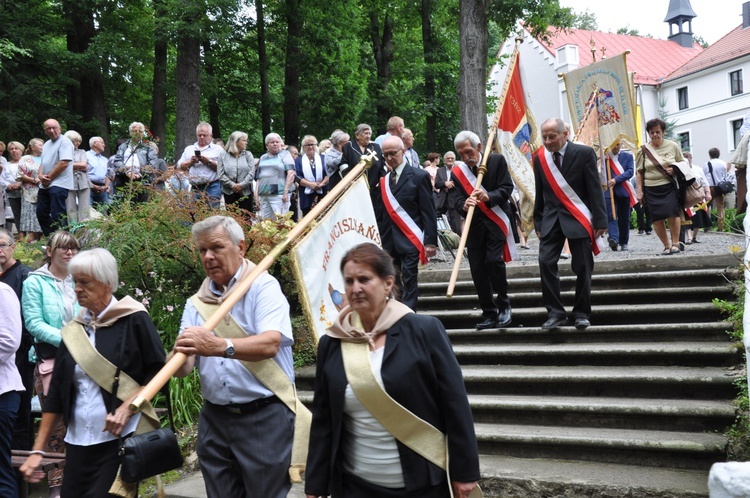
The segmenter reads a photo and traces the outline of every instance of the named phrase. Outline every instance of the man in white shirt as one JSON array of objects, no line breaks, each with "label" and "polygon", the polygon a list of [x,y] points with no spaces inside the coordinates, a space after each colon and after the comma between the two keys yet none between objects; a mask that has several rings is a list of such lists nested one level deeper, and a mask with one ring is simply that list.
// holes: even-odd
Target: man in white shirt
[{"label": "man in white shirt", "polygon": [[414,138],[412,131],[409,129],[403,129],[403,132],[401,136],[404,146],[404,157],[408,165],[418,169],[422,169],[419,159],[418,155],[413,148]]},{"label": "man in white shirt", "polygon": [[405,124],[403,119],[397,116],[392,116],[388,121],[386,127],[386,133],[379,136],[373,141],[382,147],[382,144],[385,139],[391,136],[401,137],[402,133],[403,133]]},{"label": "man in white shirt", "polygon": [[45,237],[55,230],[65,228],[67,224],[67,211],[66,204],[69,190],[73,189],[73,159],[74,147],[72,141],[62,134],[59,122],[53,119],[48,119],[44,124],[44,130],[50,139],[43,144],[39,177],[41,181],[38,196],[36,214],[43,233]]},{"label": "man in white shirt", "polygon": [[189,180],[196,198],[206,195],[210,207],[218,208],[221,200],[221,185],[217,173],[217,160],[223,150],[220,146],[212,143],[212,126],[206,122],[200,122],[196,128],[196,143],[186,147],[178,163],[180,168],[189,172]]},{"label": "man in white shirt", "polygon": [[89,139],[90,149],[86,154],[88,168],[87,173],[89,180],[92,184],[90,201],[92,206],[98,205],[100,209],[105,209],[110,202],[108,193],[109,189],[110,180],[107,174],[107,168],[108,158],[102,154],[105,148],[105,143],[102,137],[96,136]]},{"label": "man in white shirt", "polygon": [[722,231],[724,226],[725,204],[725,194],[731,192],[725,192],[717,186],[723,182],[732,180],[729,174],[729,168],[726,162],[720,159],[720,150],[712,147],[709,151],[710,160],[704,165],[703,170],[709,185],[712,198],[712,205],[716,208],[718,220],[718,230]]}]

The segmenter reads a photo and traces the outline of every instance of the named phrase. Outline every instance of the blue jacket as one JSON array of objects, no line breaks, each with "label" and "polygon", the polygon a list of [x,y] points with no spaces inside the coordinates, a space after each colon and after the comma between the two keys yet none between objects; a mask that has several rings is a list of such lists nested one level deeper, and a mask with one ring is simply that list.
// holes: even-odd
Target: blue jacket
[{"label": "blue jacket", "polygon": [[[616,198],[627,197],[629,196],[623,184],[631,179],[634,174],[634,160],[632,155],[622,150],[617,156],[618,161],[623,169],[623,174],[614,176],[614,172],[611,173],[615,182],[614,193]],[[604,195],[607,200],[610,196],[609,189],[607,188]]]},{"label": "blue jacket", "polygon": [[[71,290],[72,304],[68,305],[68,313],[66,313],[66,305],[60,286],[61,281],[49,272],[48,266],[44,265],[40,269],[30,273],[28,277],[23,283],[22,310],[26,328],[35,339],[35,343],[44,342],[59,348],[61,340],[61,329],[67,322],[65,318],[66,314],[71,318],[77,314],[80,307],[72,294],[73,284],[72,276],[68,276],[64,282]],[[37,357],[33,348],[29,353],[29,360],[35,362]],[[70,296],[67,301],[71,302]]]}]

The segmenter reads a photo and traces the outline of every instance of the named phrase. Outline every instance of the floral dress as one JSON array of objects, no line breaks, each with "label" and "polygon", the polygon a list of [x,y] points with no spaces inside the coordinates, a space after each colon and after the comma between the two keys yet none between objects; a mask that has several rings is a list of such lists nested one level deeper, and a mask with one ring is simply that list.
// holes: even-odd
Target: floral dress
[{"label": "floral dress", "polygon": [[[23,189],[20,226],[19,230],[23,232],[42,232],[36,215],[37,199],[39,187],[35,184],[23,182]],[[41,156],[26,155],[21,158],[18,165],[18,179],[20,180],[21,176],[29,176],[37,180],[41,161]]]}]

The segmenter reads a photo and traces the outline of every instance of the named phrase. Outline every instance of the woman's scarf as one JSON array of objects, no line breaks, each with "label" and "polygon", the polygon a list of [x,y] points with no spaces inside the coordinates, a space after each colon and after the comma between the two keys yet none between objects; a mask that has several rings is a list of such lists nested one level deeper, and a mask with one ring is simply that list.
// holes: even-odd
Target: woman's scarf
[{"label": "woman's scarf", "polygon": [[236,284],[245,279],[255,267],[256,265],[247,259],[243,259],[240,269],[238,278],[231,282],[229,286],[225,287],[221,296],[217,296],[212,292],[210,287],[211,281],[209,277],[205,278],[199,290],[196,294],[199,300],[205,303],[218,305],[225,301],[230,294],[236,289]]},{"label": "woman's scarf", "polygon": [[414,312],[407,306],[393,299],[389,299],[384,309],[378,318],[371,331],[365,331],[360,318],[358,314],[352,310],[349,305],[342,309],[333,325],[327,329],[327,335],[344,341],[360,343],[367,342],[373,350],[375,347],[375,339],[381,334],[385,333],[397,322],[404,316]]},{"label": "woman's scarf", "polygon": [[[322,181],[323,175],[321,160],[319,153],[315,153],[314,157],[315,171],[315,175],[313,175],[310,160],[306,154],[302,156],[302,166],[304,178],[308,181],[318,183]],[[314,191],[310,187],[306,187],[305,194],[310,194]],[[318,189],[315,193],[322,194],[322,189]]]},{"label": "woman's scarf", "polygon": [[95,330],[98,328],[110,326],[123,317],[142,311],[147,312],[146,308],[136,300],[129,296],[125,296],[124,298],[112,304],[102,315],[97,317],[90,315],[90,311],[86,313],[87,310],[83,308],[80,309],[78,315],[72,319]]}]

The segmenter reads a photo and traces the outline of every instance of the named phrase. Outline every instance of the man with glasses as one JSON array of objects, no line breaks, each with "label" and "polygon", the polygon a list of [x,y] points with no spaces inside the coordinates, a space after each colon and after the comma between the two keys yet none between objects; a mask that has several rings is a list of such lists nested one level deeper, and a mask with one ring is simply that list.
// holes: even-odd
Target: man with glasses
[{"label": "man with glasses", "polygon": [[[33,380],[34,364],[28,360],[28,353],[33,340],[26,328],[22,325],[22,335],[21,344],[16,353],[15,362],[22,379],[26,391],[21,393],[20,404],[15,424],[12,445],[12,449],[29,450],[33,441],[33,434],[31,430],[31,401],[33,389]],[[22,297],[23,283],[31,272],[31,268],[14,259],[15,243],[11,233],[4,228],[0,228],[0,281],[13,289],[20,303]]]},{"label": "man with glasses", "polygon": [[105,143],[102,137],[95,136],[89,140],[90,149],[86,154],[88,169],[87,174],[92,185],[90,201],[92,206],[96,205],[101,210],[106,213],[107,206],[110,202],[109,195],[109,190],[110,180],[107,174],[107,168],[108,158],[102,155],[105,148]]},{"label": "man with glasses", "polygon": [[218,178],[217,170],[218,158],[223,151],[221,147],[212,143],[212,126],[206,122],[200,122],[196,128],[196,142],[186,147],[178,163],[180,169],[189,171],[189,180],[196,198],[200,197],[205,193],[212,208],[218,208],[221,200],[221,184]]},{"label": "man with glasses", "polygon": [[44,131],[50,139],[43,144],[39,177],[41,182],[38,194],[36,213],[40,226],[45,237],[49,236],[55,229],[64,229],[67,225],[67,211],[66,204],[69,190],[73,189],[73,160],[74,146],[70,139],[62,135],[60,123],[54,119],[49,119],[44,122]]},{"label": "man with glasses", "polygon": [[388,172],[380,181],[378,186],[380,197],[375,207],[383,249],[393,257],[401,290],[401,302],[417,311],[418,291],[417,280],[419,263],[426,264],[429,258],[435,256],[437,248],[437,218],[432,193],[432,185],[429,173],[421,169],[407,166],[404,154],[404,144],[399,137],[388,137],[383,141],[382,154],[386,163]]}]

